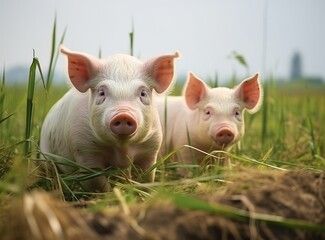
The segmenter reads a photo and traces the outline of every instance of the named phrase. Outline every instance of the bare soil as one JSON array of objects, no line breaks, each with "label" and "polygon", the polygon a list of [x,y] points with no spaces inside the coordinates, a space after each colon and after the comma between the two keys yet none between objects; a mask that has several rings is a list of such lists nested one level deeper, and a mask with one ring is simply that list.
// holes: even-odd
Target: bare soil
[{"label": "bare soil", "polygon": [[[47,193],[41,192],[34,192],[24,196],[17,204],[12,203],[10,208],[5,208],[3,219],[4,226],[0,233],[3,239],[149,239],[241,239],[325,239],[325,232],[317,232],[305,230],[293,229],[268,224],[261,221],[239,221],[202,211],[185,209],[176,206],[168,200],[158,200],[148,203],[136,204],[129,207],[128,211],[123,210],[118,206],[103,212],[90,213],[84,209],[76,208],[71,205],[56,199]],[[250,170],[228,177],[233,183],[227,185],[223,190],[215,191],[198,191],[196,197],[212,203],[218,203],[249,211],[251,213],[260,213],[280,216],[291,219],[297,219],[320,225],[325,226],[325,173],[319,173],[300,171],[277,172],[279,171],[264,172]]]}]

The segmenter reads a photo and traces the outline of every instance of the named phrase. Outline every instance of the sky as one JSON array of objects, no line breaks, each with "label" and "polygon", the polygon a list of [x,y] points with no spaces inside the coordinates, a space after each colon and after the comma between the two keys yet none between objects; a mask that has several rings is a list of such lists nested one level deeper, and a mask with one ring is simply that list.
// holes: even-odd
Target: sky
[{"label": "sky", "polygon": [[[271,74],[279,78],[286,78],[290,77],[291,60],[295,52],[300,52],[302,59],[302,71],[304,75],[325,78],[325,0],[162,0],[46,0],[0,0],[0,72],[2,72],[1,65],[5,66],[6,71],[14,66],[31,64],[34,49],[43,69],[47,69],[50,57],[52,32],[55,14],[57,18],[57,40],[58,42],[65,28],[67,29],[64,45],[74,51],[84,52],[97,56],[100,48],[103,58],[116,53],[130,53],[129,34],[134,28],[134,55],[143,60],[162,54],[180,52],[181,58],[176,60],[176,76],[184,75],[191,71],[204,80],[218,75],[219,81],[225,80],[235,73],[239,78],[259,72],[262,80]],[[244,56],[249,66],[248,71],[230,56],[234,51]],[[60,54],[56,71],[66,72],[66,58]]]}]

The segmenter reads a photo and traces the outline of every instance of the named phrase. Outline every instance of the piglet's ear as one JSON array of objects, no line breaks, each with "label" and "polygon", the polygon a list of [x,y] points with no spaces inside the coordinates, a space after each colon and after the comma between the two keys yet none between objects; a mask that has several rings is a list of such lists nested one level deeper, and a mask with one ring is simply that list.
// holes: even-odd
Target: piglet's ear
[{"label": "piglet's ear", "polygon": [[262,96],[263,94],[261,86],[259,80],[259,75],[257,72],[255,75],[249,78],[242,81],[235,89],[235,93],[244,104],[250,113],[254,113],[258,111],[261,105],[262,101]]},{"label": "piglet's ear", "polygon": [[195,76],[192,72],[189,72],[188,79],[185,89],[184,93],[186,102],[189,108],[193,110],[197,107],[197,105],[200,101],[206,97],[208,88],[204,81]]},{"label": "piglet's ear", "polygon": [[101,60],[94,57],[84,53],[78,52],[73,52],[62,46],[61,47],[61,52],[66,55],[67,55],[68,59],[68,72],[70,80],[76,89],[81,92],[86,92],[89,88],[90,87],[89,83],[93,77],[97,74],[100,68],[101,64]]},{"label": "piglet's ear", "polygon": [[149,60],[144,63],[144,69],[145,73],[149,75],[154,81],[153,86],[157,93],[161,93],[163,92],[168,88],[172,81],[174,76],[174,59],[178,57],[179,57],[179,53],[177,52],[173,55],[163,55]]}]

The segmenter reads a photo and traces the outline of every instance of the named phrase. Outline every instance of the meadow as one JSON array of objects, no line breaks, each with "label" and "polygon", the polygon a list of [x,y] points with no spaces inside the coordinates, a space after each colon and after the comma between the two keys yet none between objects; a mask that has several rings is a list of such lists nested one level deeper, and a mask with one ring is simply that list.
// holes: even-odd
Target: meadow
[{"label": "meadow", "polygon": [[[253,217],[247,202],[244,207],[232,208],[219,204],[222,198],[218,195],[218,203],[211,204],[211,197],[229,191],[239,191],[243,195],[250,185],[257,188],[266,184],[272,193],[274,183],[274,193],[291,182],[279,181],[292,173],[298,173],[300,183],[305,186],[304,180],[314,186],[317,193],[324,197],[325,184],[315,185],[310,174],[320,181],[325,181],[324,171],[325,167],[325,84],[308,82],[307,80],[280,82],[269,76],[263,76],[262,83],[264,90],[264,98],[263,105],[259,112],[253,115],[245,114],[246,131],[244,139],[228,154],[232,167],[217,164],[208,169],[197,165],[185,166],[180,163],[172,163],[168,161],[171,155],[175,154],[176,150],[158,160],[156,179],[155,183],[144,183],[140,181],[127,179],[116,169],[106,169],[100,172],[89,170],[81,175],[77,173],[71,175],[61,174],[47,175],[40,171],[39,164],[42,160],[42,154],[39,150],[39,137],[43,120],[51,106],[68,90],[68,86],[51,85],[55,63],[56,53],[54,49],[50,69],[43,80],[39,63],[36,57],[31,60],[31,68],[25,84],[12,85],[7,82],[4,69],[1,78],[0,89],[0,205],[3,210],[0,216],[0,222],[4,223],[9,215],[5,214],[10,202],[20,201],[27,194],[46,192],[54,195],[63,203],[82,205],[86,213],[92,214],[117,208],[125,214],[132,216],[142,208],[148,210],[154,201],[161,202],[164,198],[174,206],[167,205],[168,210],[177,207],[191,211],[204,211],[210,216],[218,216],[246,223],[249,238],[258,234],[252,230],[250,220],[254,219],[259,223],[273,224],[288,229],[307,231],[324,237],[325,227],[324,223],[325,209],[324,198],[319,197],[323,203],[322,218],[318,221],[312,219],[292,220],[290,214],[288,218],[277,218],[277,212],[267,211],[260,215],[256,213]],[[107,193],[85,193],[77,182],[97,174],[114,175],[110,180],[115,189]],[[191,177],[184,179],[179,176],[176,169],[180,167],[189,168],[192,173]],[[144,237],[144,227],[139,226],[140,222],[131,224],[140,237]],[[245,238],[245,229],[238,237],[235,230],[228,229],[233,239]],[[241,80],[234,77],[225,86],[232,86]],[[174,95],[180,94],[181,84],[175,86]],[[1,230],[8,234],[8,228],[2,226]],[[293,202],[293,207],[298,209],[299,202]],[[118,224],[129,224],[121,220]],[[145,173],[139,172],[139,179]],[[58,157],[57,161],[66,161]],[[246,207],[247,211],[238,210]]]}]

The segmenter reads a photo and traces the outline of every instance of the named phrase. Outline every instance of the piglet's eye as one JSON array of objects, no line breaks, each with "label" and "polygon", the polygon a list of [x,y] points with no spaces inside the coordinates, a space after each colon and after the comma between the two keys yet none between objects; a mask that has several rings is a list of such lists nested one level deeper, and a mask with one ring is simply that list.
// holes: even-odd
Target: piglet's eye
[{"label": "piglet's eye", "polygon": [[149,105],[150,103],[150,99],[148,89],[144,88],[140,88],[139,91],[139,97],[141,102],[145,105]]},{"label": "piglet's eye", "polygon": [[208,120],[212,114],[211,108],[207,107],[209,108],[205,108],[204,111],[203,120]]},{"label": "piglet's eye", "polygon": [[234,108],[234,115],[239,122],[240,120],[241,122],[242,118],[241,110],[236,108],[235,110]]},{"label": "piglet's eye", "polygon": [[107,86],[100,86],[97,91],[96,101],[96,105],[98,105],[102,104],[105,100],[108,94],[108,90]]},{"label": "piglet's eye", "polygon": [[99,90],[98,95],[101,96],[105,96],[105,92],[103,90]]},{"label": "piglet's eye", "polygon": [[146,90],[142,89],[140,95],[142,97],[147,97],[148,94],[147,94]]}]

